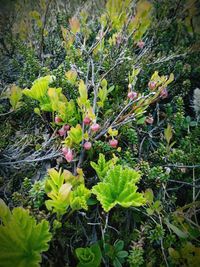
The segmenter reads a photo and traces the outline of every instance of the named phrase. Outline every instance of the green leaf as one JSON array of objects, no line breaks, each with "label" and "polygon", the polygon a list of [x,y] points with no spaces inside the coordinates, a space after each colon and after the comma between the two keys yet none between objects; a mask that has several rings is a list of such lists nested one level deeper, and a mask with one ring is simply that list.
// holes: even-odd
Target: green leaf
[{"label": "green leaf", "polygon": [[118,134],[118,130],[112,129],[111,126],[108,130],[108,134],[113,137],[117,136]]},{"label": "green leaf", "polygon": [[61,173],[61,169],[58,173],[55,169],[50,169],[48,170],[49,176],[46,181],[45,186],[45,190],[47,194],[47,195],[50,199],[45,201],[45,204],[48,210],[57,213],[58,217],[66,213],[68,208],[70,204],[70,197],[72,186],[72,184],[68,182],[65,182],[65,178],[64,173]]},{"label": "green leaf", "polygon": [[169,144],[172,138],[173,133],[172,132],[172,128],[170,124],[169,123],[167,127],[164,131],[165,138],[168,144]]},{"label": "green leaf", "polygon": [[[31,216],[30,216],[28,211],[20,207],[21,208],[14,208],[7,221],[4,220],[2,225],[0,225],[0,267],[9,267],[13,266],[18,267],[40,267],[39,263],[41,262],[41,253],[48,250],[49,246],[48,243],[51,239],[51,235],[49,231],[49,224],[46,220],[42,220],[41,222],[37,224],[35,219]],[[0,219],[2,219],[1,214]]]},{"label": "green leaf", "polygon": [[122,267],[122,266],[118,258],[115,258],[113,261],[113,266],[116,267]]},{"label": "green leaf", "polygon": [[117,240],[114,244],[115,249],[117,252],[121,251],[124,247],[124,241],[122,240]]},{"label": "green leaf", "polygon": [[154,195],[152,189],[148,188],[148,190],[147,188],[144,194],[144,196],[148,204],[152,204],[154,197]]},{"label": "green leaf", "polygon": [[153,215],[154,214],[154,210],[151,208],[147,208],[146,210],[148,215]]},{"label": "green leaf", "polygon": [[86,104],[88,97],[87,89],[86,85],[85,85],[83,80],[80,80],[79,84],[79,88],[78,88],[80,96],[78,99],[78,102],[79,106],[84,105]]},{"label": "green leaf", "polygon": [[143,118],[139,118],[136,123],[139,125],[144,124],[144,123],[146,119],[146,117],[141,117]]},{"label": "green leaf", "polygon": [[77,72],[74,70],[69,70],[69,71],[65,73],[65,75],[69,82],[73,85],[76,83],[77,76]]},{"label": "green leaf", "polygon": [[108,80],[104,79],[101,81],[101,84],[102,88],[106,88],[107,86],[107,81]]},{"label": "green leaf", "polygon": [[132,169],[128,168],[123,169],[122,166],[115,166],[110,170],[109,170],[103,181],[92,187],[92,193],[96,195],[102,206],[105,211],[107,212],[111,209],[118,204],[123,207],[138,206],[144,205],[145,201],[143,194],[137,192],[137,188],[136,184],[140,178],[140,174]]},{"label": "green leaf", "polygon": [[109,169],[113,168],[113,167],[116,163],[118,159],[117,157],[112,157],[114,158],[106,162],[105,157],[101,152],[99,155],[98,164],[97,164],[94,162],[90,162],[90,163],[92,167],[96,172],[100,180],[103,180],[107,173]]},{"label": "green leaf", "polygon": [[166,223],[169,228],[179,237],[184,239],[188,237],[188,234],[184,232],[174,225],[170,223],[167,221]]},{"label": "green leaf", "polygon": [[73,191],[72,191],[70,199],[70,206],[72,209],[73,210],[79,210],[81,209],[88,210],[88,206],[87,204],[89,197],[90,199],[91,194],[90,190],[85,187],[85,185],[81,184]]},{"label": "green leaf", "polygon": [[11,106],[12,106],[13,110],[17,110],[20,106],[21,105],[20,101],[22,97],[22,92],[21,88],[15,85],[14,84],[11,88],[9,98]]},{"label": "green leaf", "polygon": [[11,215],[11,214],[10,210],[2,199],[0,199],[0,218],[5,225],[8,221],[9,222]]},{"label": "green leaf", "polygon": [[22,93],[29,97],[39,101],[44,101],[44,99],[46,96],[49,84],[53,81],[54,77],[49,75],[48,76],[42,77],[38,79],[34,82],[32,87],[30,88],[32,89],[25,89],[21,92],[24,92]]},{"label": "green leaf", "polygon": [[75,251],[77,257],[79,261],[77,267],[96,267],[100,266],[102,256],[100,248],[98,244],[93,244],[92,246],[85,248],[77,248]]},{"label": "green leaf", "polygon": [[69,130],[67,139],[71,139],[70,140],[71,143],[80,144],[82,140],[82,129],[80,124],[77,124],[76,127],[71,127],[70,132]]},{"label": "green leaf", "polygon": [[128,252],[126,251],[121,251],[117,252],[116,256],[119,258],[126,258],[128,256]]}]

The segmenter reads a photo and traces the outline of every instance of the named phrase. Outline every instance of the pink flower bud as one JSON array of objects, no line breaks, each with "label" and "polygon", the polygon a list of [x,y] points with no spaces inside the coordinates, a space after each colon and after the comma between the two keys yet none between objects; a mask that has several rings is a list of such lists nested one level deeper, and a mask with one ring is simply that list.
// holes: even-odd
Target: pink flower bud
[{"label": "pink flower bud", "polygon": [[60,117],[56,116],[54,121],[55,121],[56,124],[58,124],[62,122],[62,119]]},{"label": "pink flower bud", "polygon": [[62,150],[62,152],[64,155],[67,154],[69,149],[67,147],[63,147]]},{"label": "pink flower bud", "polygon": [[68,125],[64,125],[63,127],[66,132],[69,131],[70,127],[70,125],[66,124]]},{"label": "pink flower bud", "polygon": [[66,162],[71,162],[73,159],[73,154],[71,149],[69,148],[67,153],[65,155],[65,159],[68,161]]},{"label": "pink flower bud", "polygon": [[145,43],[141,40],[137,43],[137,46],[141,49],[144,47]]},{"label": "pink flower bud", "polygon": [[152,116],[148,116],[146,119],[146,123],[151,124],[153,124],[154,120]]},{"label": "pink flower bud", "polygon": [[96,132],[100,129],[100,125],[96,123],[92,124],[94,125],[90,125],[92,126],[90,127],[92,131]]},{"label": "pink flower bud", "polygon": [[137,98],[137,93],[132,91],[128,93],[128,98],[132,100],[136,98]]},{"label": "pink flower bud", "polygon": [[164,99],[168,97],[168,93],[167,88],[164,88],[160,93],[161,98]]},{"label": "pink flower bud", "polygon": [[83,122],[85,125],[89,125],[91,123],[91,119],[90,118],[86,116],[83,120]]},{"label": "pink flower bud", "polygon": [[88,141],[84,143],[84,149],[86,150],[90,150],[92,146],[91,142],[88,142]]},{"label": "pink flower bud", "polygon": [[109,141],[110,146],[114,148],[116,148],[118,144],[118,140],[114,139],[113,139]]},{"label": "pink flower bud", "polygon": [[154,90],[156,87],[156,82],[152,81],[151,80],[148,84],[150,90]]},{"label": "pink flower bud", "polygon": [[66,132],[63,126],[62,128],[58,130],[58,134],[62,137],[63,136],[65,136]]}]

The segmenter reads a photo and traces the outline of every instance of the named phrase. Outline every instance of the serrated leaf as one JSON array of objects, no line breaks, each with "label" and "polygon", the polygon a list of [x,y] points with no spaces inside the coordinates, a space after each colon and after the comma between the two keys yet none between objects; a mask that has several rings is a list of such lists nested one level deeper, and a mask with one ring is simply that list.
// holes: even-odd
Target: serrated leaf
[{"label": "serrated leaf", "polygon": [[48,243],[51,239],[51,235],[49,231],[49,224],[46,220],[42,220],[41,222],[37,224],[35,219],[29,215],[29,212],[24,209],[20,207],[21,208],[15,208],[13,209],[9,220],[4,222],[0,227],[0,267],[8,267],[12,266],[21,267],[40,267],[39,263],[41,262],[41,253],[48,250]]},{"label": "serrated leaf", "polygon": [[105,211],[107,212],[111,209],[118,204],[123,207],[138,206],[144,205],[145,201],[143,194],[137,192],[136,182],[138,182],[140,178],[140,174],[132,169],[127,168],[123,169],[122,166],[114,166],[113,169],[109,170],[103,181],[92,187],[92,193],[96,195],[102,206]]},{"label": "serrated leaf", "polygon": [[53,81],[54,77],[49,75],[44,77],[39,78],[34,82],[32,87],[30,88],[32,89],[25,89],[21,92],[24,92],[22,93],[29,97],[39,101],[42,101],[43,99],[46,95],[48,88],[49,83],[51,83]]},{"label": "serrated leaf", "polygon": [[118,159],[115,157],[112,159],[108,161],[105,160],[105,156],[101,153],[99,155],[98,164],[97,164],[94,162],[90,162],[90,163],[92,167],[96,172],[100,180],[103,180],[107,173],[109,169],[113,168],[113,167],[116,163]]},{"label": "serrated leaf", "polygon": [[89,247],[85,248],[76,248],[75,252],[77,257],[79,261],[77,267],[99,267],[100,265],[102,256],[100,248],[98,244],[94,244]]},{"label": "serrated leaf", "polygon": [[88,208],[88,207],[87,203],[91,195],[91,194],[90,190],[86,188],[83,184],[81,184],[73,191],[70,197],[70,206],[72,209],[73,210],[78,210],[82,209],[87,210]]}]

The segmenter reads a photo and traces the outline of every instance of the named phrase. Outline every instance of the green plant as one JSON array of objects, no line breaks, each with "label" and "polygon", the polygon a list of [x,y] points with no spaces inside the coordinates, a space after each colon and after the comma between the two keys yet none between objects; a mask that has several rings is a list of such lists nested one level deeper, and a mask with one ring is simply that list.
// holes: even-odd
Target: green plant
[{"label": "green plant", "polygon": [[30,190],[29,191],[29,196],[30,196],[33,203],[34,207],[38,208],[42,206],[44,204],[45,194],[45,181],[36,181],[32,186]]},{"label": "green plant", "polygon": [[147,189],[144,194],[144,196],[146,200],[147,208],[146,210],[149,215],[151,215],[156,214],[154,213],[160,214],[160,212],[161,212],[163,208],[162,206],[162,202],[159,200],[154,201],[154,195],[152,190],[151,189]]},{"label": "green plant", "polygon": [[120,166],[115,166],[110,170],[108,172],[104,178],[102,182],[99,183],[92,188],[92,193],[96,195],[102,206],[105,211],[107,212],[111,209],[118,204],[124,207],[136,206],[140,206],[144,204],[145,200],[142,193],[137,192],[138,187],[136,185],[140,178],[140,174],[132,169],[128,168],[124,168]]},{"label": "green plant", "polygon": [[113,168],[116,163],[118,159],[115,155],[111,160],[107,161],[106,162],[105,155],[100,153],[99,156],[99,160],[98,158],[97,164],[94,162],[90,162],[90,163],[92,167],[96,172],[100,180],[103,181],[109,169]]},{"label": "green plant", "polygon": [[45,190],[47,194],[50,199],[45,201],[45,204],[48,210],[52,210],[52,211],[57,213],[58,217],[66,213],[69,206],[70,196],[72,185],[64,180],[64,176],[61,172],[61,168],[59,172],[58,173],[55,169],[51,169],[47,171],[50,177],[46,180]]},{"label": "green plant", "polygon": [[10,89],[8,96],[10,103],[12,107],[12,110],[16,111],[22,104],[22,102],[20,101],[22,97],[22,92],[21,88],[15,85],[13,85]]},{"label": "green plant", "polygon": [[45,190],[47,194],[50,199],[46,200],[45,202],[47,209],[57,213],[58,218],[59,217],[66,213],[68,208],[70,207],[74,210],[85,209],[86,211],[88,207],[87,202],[90,196],[90,190],[87,189],[84,184],[84,180],[82,171],[79,168],[77,176],[73,176],[72,173],[66,170],[62,171],[60,168],[59,172],[54,169],[49,169],[48,171],[49,177],[46,179]]},{"label": "green plant", "polygon": [[190,242],[186,242],[185,244],[183,243],[180,248],[176,249],[175,249],[171,247],[168,249],[170,257],[174,266],[194,267],[198,267],[199,266],[200,258],[200,248],[198,247],[197,247]]},{"label": "green plant", "polygon": [[150,180],[154,180],[154,181],[158,180],[162,182],[164,182],[168,180],[170,175],[169,174],[166,170],[162,169],[164,168],[160,166],[155,166],[151,168],[150,168],[148,172],[147,177]]},{"label": "green plant", "polygon": [[133,246],[129,252],[129,253],[127,261],[128,262],[130,267],[138,267],[143,265],[144,263],[144,249],[141,247]]},{"label": "green plant", "polygon": [[165,232],[164,228],[159,224],[157,224],[155,228],[151,230],[150,229],[149,236],[150,242],[160,242],[160,240],[164,238]]},{"label": "green plant", "polygon": [[29,215],[29,212],[22,208],[14,208],[11,212],[4,202],[0,199],[0,218],[2,222],[2,225],[0,225],[0,267],[8,267],[12,266],[21,267],[28,267],[26,266],[34,267],[38,266],[41,261],[41,253],[48,250],[49,246],[48,243],[51,239],[51,235],[49,231],[49,224],[46,220],[42,220],[40,223],[36,223],[36,221],[33,217]]},{"label": "green plant", "polygon": [[70,206],[72,210],[78,210],[82,209],[87,210],[88,208],[87,202],[90,197],[91,193],[89,189],[88,189],[82,184],[75,188],[71,193],[70,200]]},{"label": "green plant", "polygon": [[72,124],[76,121],[77,117],[75,105],[73,100],[68,101],[64,94],[62,92],[62,88],[52,88],[48,86],[53,82],[53,80],[56,78],[52,75],[47,75],[49,76],[42,77],[35,80],[31,88],[32,89],[25,89],[21,92],[25,95],[38,101],[40,109],[39,108],[35,108],[35,112],[40,115],[40,110],[42,111],[53,112],[53,117],[55,112],[61,119],[62,124],[68,123]]},{"label": "green plant", "polygon": [[128,252],[124,250],[124,241],[120,240],[116,240],[114,244],[113,245],[107,244],[105,244],[105,253],[110,259],[112,263],[112,266],[117,267],[121,267],[124,265],[121,265],[125,262],[125,258],[128,256]]},{"label": "green plant", "polygon": [[100,266],[101,261],[101,257],[102,257],[100,248],[98,244],[94,244],[89,247],[85,248],[76,248],[75,252],[76,256],[79,261],[79,262],[77,265],[77,267],[96,267]]}]

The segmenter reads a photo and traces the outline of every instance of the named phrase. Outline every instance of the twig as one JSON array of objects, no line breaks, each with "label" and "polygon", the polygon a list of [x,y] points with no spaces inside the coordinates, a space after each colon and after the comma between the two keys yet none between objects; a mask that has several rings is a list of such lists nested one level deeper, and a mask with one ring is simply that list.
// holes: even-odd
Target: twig
[{"label": "twig", "polygon": [[199,164],[195,165],[185,165],[171,164],[166,164],[168,165],[163,165],[163,167],[167,167],[182,168],[200,168],[200,165]]}]

